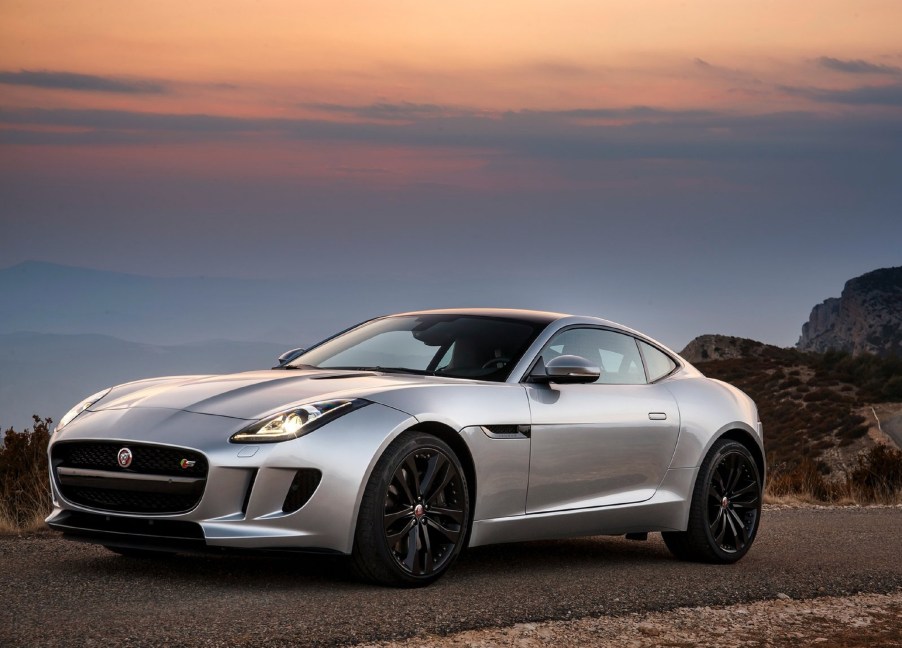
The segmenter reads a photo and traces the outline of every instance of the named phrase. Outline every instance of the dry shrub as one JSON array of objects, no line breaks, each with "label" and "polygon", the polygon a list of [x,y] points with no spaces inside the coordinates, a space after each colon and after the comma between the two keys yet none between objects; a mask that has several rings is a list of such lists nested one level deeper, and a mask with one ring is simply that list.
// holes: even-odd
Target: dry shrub
[{"label": "dry shrub", "polygon": [[860,454],[854,468],[832,478],[825,476],[825,466],[806,459],[792,466],[782,465],[774,467],[769,477],[766,492],[768,499],[775,502],[795,501],[830,504],[853,503],[861,505],[902,503],[902,451],[883,445],[877,445]]},{"label": "dry shrub", "polygon": [[880,503],[896,503],[902,495],[902,451],[881,444],[873,447],[868,453],[859,455],[857,465],[848,475],[849,486],[856,500],[863,500]]},{"label": "dry shrub", "polygon": [[827,479],[817,463],[809,459],[804,459],[797,465],[793,467],[780,466],[775,468],[768,479],[767,494],[775,498],[780,499],[791,497],[810,502],[824,502],[837,500],[841,494],[837,492],[837,485],[832,481]]},{"label": "dry shrub", "polygon": [[17,432],[11,428],[6,431],[0,451],[0,532],[14,532],[22,530],[33,530],[43,526],[43,520],[51,511],[47,449],[50,436],[51,419],[34,416],[33,429]]}]

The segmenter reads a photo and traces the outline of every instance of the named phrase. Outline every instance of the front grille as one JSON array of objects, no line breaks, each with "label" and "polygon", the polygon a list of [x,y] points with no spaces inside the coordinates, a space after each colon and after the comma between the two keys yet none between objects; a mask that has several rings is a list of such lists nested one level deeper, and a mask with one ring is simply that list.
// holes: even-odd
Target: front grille
[{"label": "front grille", "polygon": [[[53,445],[52,462],[62,496],[71,502],[87,507],[104,511],[162,514],[183,513],[196,507],[204,492],[209,464],[203,455],[193,450],[137,443],[113,442],[64,442]],[[122,448],[128,448],[132,454],[131,464],[126,468],[120,467],[117,457]]]},{"label": "front grille", "polygon": [[[59,443],[54,449],[54,458],[62,461],[64,466],[114,470],[121,470],[116,457],[120,449],[127,447],[133,451],[133,460],[128,470],[136,473],[181,476],[205,476],[208,469],[206,458],[201,454],[191,450],[168,447],[139,444],[102,442]],[[182,469],[182,460],[188,461]]]},{"label": "front grille", "polygon": [[194,495],[186,495],[142,492],[73,486],[66,489],[64,495],[72,501],[91,508],[122,512],[149,513],[176,512],[183,512],[194,508],[200,498]]}]

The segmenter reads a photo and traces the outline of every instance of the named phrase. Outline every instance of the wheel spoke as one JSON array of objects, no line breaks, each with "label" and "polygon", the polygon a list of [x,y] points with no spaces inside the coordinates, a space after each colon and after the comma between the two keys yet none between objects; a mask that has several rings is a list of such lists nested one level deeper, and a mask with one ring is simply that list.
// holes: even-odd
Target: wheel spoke
[{"label": "wheel spoke", "polygon": [[419,526],[423,541],[424,562],[422,573],[426,574],[431,573],[434,567],[434,561],[429,533],[426,523]]},{"label": "wheel spoke", "polygon": [[[729,510],[730,517],[735,520],[738,527],[739,533],[736,537],[737,540],[736,549],[739,549],[747,543],[748,535],[745,525],[742,520],[736,512],[732,510]],[[741,542],[741,545],[738,543]]]},{"label": "wheel spoke", "polygon": [[759,498],[757,493],[753,493],[744,498],[736,499],[732,499],[731,503],[734,507],[746,509],[751,508],[756,508],[759,502]]},{"label": "wheel spoke", "polygon": [[441,507],[430,506],[428,511],[430,516],[433,520],[436,516],[451,518],[455,523],[462,524],[464,520],[463,512],[460,510]]},{"label": "wheel spoke", "polygon": [[722,501],[722,497],[723,497],[722,493],[718,488],[716,484],[712,482],[710,485],[709,492],[709,496],[713,499],[718,502],[718,504]]},{"label": "wheel spoke", "polygon": [[446,538],[450,542],[456,544],[460,537],[461,532],[459,527],[456,529],[446,527],[434,519],[427,519],[427,525],[434,529]]},{"label": "wheel spoke", "polygon": [[734,473],[733,478],[729,483],[727,489],[728,493],[732,493],[738,484],[742,476],[743,472],[743,468],[740,461],[740,455],[735,455],[733,458]]},{"label": "wheel spoke", "polygon": [[738,548],[738,532],[734,523],[733,519],[731,515],[728,514],[724,516],[729,526],[733,539],[733,547],[734,549]]},{"label": "wheel spoke", "polygon": [[746,493],[757,490],[758,485],[755,481],[751,481],[751,482],[741,488],[733,490],[733,498],[735,498]]},{"label": "wheel spoke", "polygon": [[450,464],[449,464],[438,486],[431,491],[425,499],[427,503],[434,501],[441,494],[456,475],[456,472]]},{"label": "wheel spoke", "polygon": [[386,531],[396,522],[408,516],[412,518],[414,513],[408,508],[392,513],[386,513],[383,517],[383,524]]},{"label": "wheel spoke", "polygon": [[418,547],[418,530],[415,524],[411,523],[409,531],[407,533],[407,553],[403,561],[403,565],[410,571],[413,571]]},{"label": "wheel spoke", "polygon": [[386,529],[386,540],[388,541],[389,547],[393,547],[397,542],[415,526],[415,521],[411,518],[404,526],[402,530],[390,534]]},{"label": "wheel spoke", "polygon": [[402,503],[412,507],[416,502],[416,498],[414,494],[411,490],[405,473],[406,471],[403,465],[396,473],[393,479],[400,486],[406,501]]},{"label": "wheel spoke", "polygon": [[[722,508],[720,508],[715,519],[710,526],[711,530],[715,537],[715,541],[719,544],[721,544],[726,530],[726,516],[725,516]],[[715,527],[719,525],[719,530],[715,533]]]},{"label": "wheel spoke", "polygon": [[415,498],[421,494],[420,483],[420,477],[418,468],[416,464],[415,455],[410,455],[405,462],[404,466],[408,475],[412,482],[409,486],[412,486],[411,490]]},{"label": "wheel spoke", "polygon": [[428,459],[426,470],[419,487],[419,495],[427,502],[433,483],[443,471],[446,472],[450,469],[450,465],[444,457],[439,453],[435,453]]}]

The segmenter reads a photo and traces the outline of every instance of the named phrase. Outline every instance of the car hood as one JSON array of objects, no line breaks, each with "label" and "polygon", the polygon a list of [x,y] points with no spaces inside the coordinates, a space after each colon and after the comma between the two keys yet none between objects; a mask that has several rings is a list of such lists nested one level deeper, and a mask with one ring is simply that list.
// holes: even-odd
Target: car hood
[{"label": "car hood", "polygon": [[301,403],[345,397],[371,398],[382,392],[414,385],[460,383],[460,380],[407,374],[387,374],[341,370],[266,370],[214,376],[183,376],[135,382],[116,387],[105,397],[90,409],[94,411],[135,408],[162,408],[251,420],[255,420]]}]

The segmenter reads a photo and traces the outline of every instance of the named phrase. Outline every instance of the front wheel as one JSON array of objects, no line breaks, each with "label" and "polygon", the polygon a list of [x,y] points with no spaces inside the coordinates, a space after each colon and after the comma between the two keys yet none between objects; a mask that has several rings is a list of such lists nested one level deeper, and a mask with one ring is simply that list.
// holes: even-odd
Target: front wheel
[{"label": "front wheel", "polygon": [[470,503],[466,477],[458,458],[448,445],[434,436],[417,432],[407,432],[398,437],[387,449],[376,465],[365,490],[361,504],[354,544],[353,558],[356,568],[365,578],[386,585],[413,587],[426,585],[436,580],[449,568],[461,550],[466,537]]},{"label": "front wheel", "polygon": [[700,468],[692,496],[688,527],[685,532],[663,532],[662,536],[667,547],[677,558],[702,562],[725,563],[736,562],[745,555],[754,541],[759,525],[762,500],[762,483],[757,465],[748,449],[736,441],[722,439],[715,442]]}]

